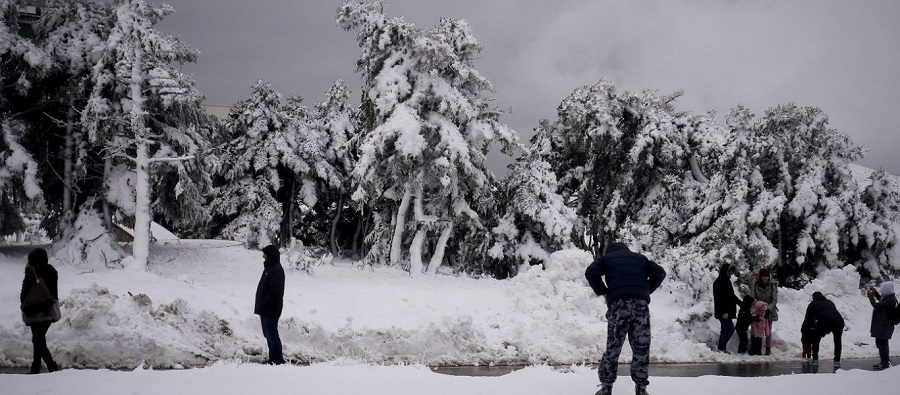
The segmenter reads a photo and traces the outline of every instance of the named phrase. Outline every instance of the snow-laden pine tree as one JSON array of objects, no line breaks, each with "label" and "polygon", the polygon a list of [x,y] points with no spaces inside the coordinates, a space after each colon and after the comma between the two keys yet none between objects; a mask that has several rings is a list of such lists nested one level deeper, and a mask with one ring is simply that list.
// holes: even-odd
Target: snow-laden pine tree
[{"label": "snow-laden pine tree", "polygon": [[553,251],[572,247],[572,232],[578,219],[574,211],[557,192],[558,186],[556,175],[546,157],[552,153],[548,132],[550,127],[547,121],[542,121],[531,141],[531,145],[509,168],[509,173],[500,185],[503,198],[499,199],[505,206],[498,223],[491,231],[494,236],[495,242],[488,254],[497,260],[510,259],[519,266],[545,261]]},{"label": "snow-laden pine tree", "polygon": [[91,142],[104,146],[106,161],[104,174],[107,200],[123,213],[134,217],[133,266],[139,270],[146,270],[149,252],[151,212],[151,165],[160,162],[194,160],[202,133],[184,126],[194,121],[190,117],[194,112],[183,109],[200,102],[201,96],[193,86],[193,82],[178,70],[185,63],[196,61],[198,52],[174,37],[160,32],[153,27],[174,10],[168,5],[156,6],[144,0],[117,0],[114,4],[113,25],[101,58],[93,67],[92,76],[94,88],[83,113],[82,119]]},{"label": "snow-laden pine tree", "polygon": [[[493,142],[508,152],[516,145],[517,137],[514,131],[499,122],[499,112],[493,109],[484,94],[493,90],[491,83],[475,69],[473,62],[482,49],[466,21],[443,19],[433,29],[421,30],[399,18],[389,18],[383,12],[384,0],[370,3],[349,2],[338,8],[337,22],[343,29],[356,31],[362,54],[357,64],[364,81],[359,159],[353,173],[359,185],[353,196],[354,200],[374,202],[380,208],[369,241],[373,247],[369,255],[370,260],[399,264],[403,255],[408,256],[411,275],[435,272],[442,263],[449,238],[460,221],[480,221],[473,204],[493,184],[493,177],[485,165],[485,157]],[[432,255],[427,265],[422,261],[428,251]],[[406,235],[407,231],[413,234],[411,241]]]},{"label": "snow-laden pine tree", "polygon": [[46,151],[44,163],[53,167],[52,177],[45,177],[45,191],[51,211],[61,213],[57,224],[46,223],[50,235],[65,233],[72,224],[79,205],[102,195],[99,182],[87,179],[88,174],[102,172],[102,163],[95,160],[98,154],[95,146],[89,146],[81,129],[79,109],[83,108],[92,87],[91,81],[92,69],[102,56],[111,27],[112,17],[110,9],[103,4],[81,0],[50,0],[42,9],[42,16],[35,24],[36,40],[52,60],[53,65],[48,76],[41,81],[46,106],[41,110],[46,119],[43,123],[34,125],[45,131],[47,138],[43,140]]},{"label": "snow-laden pine tree", "polygon": [[860,251],[860,264],[867,274],[872,277],[889,277],[900,272],[900,244],[897,239],[900,234],[900,187],[895,178],[887,173],[883,169],[879,169],[870,176],[870,184],[865,187],[861,195],[862,200],[868,210],[858,210],[852,221],[852,229],[851,236]]},{"label": "snow-laden pine tree", "polygon": [[[311,183],[309,176],[311,172],[310,155],[315,155],[320,143],[309,136],[308,110],[301,106],[297,98],[286,101],[264,81],[259,81],[253,85],[249,98],[237,104],[229,115],[227,127],[230,138],[222,151],[222,166],[218,173],[220,180],[219,190],[213,204],[213,209],[225,226],[219,231],[226,237],[243,242],[252,247],[261,247],[271,244],[288,245],[292,236],[294,205],[302,189],[306,190]],[[314,187],[303,199],[307,204],[315,205]]]},{"label": "snow-laden pine tree", "polygon": [[[742,273],[754,272],[760,267],[770,265],[777,261],[777,251],[768,236],[777,233],[780,214],[784,208],[786,200],[783,195],[768,190],[761,176],[757,160],[763,141],[758,138],[754,124],[754,115],[740,105],[730,113],[726,120],[726,128],[715,127],[695,141],[702,142],[699,152],[705,163],[704,169],[709,175],[708,180],[693,191],[693,199],[685,199],[688,217],[678,231],[679,239],[687,241],[701,253],[707,255],[710,262],[719,263],[727,261],[736,265]],[[688,268],[676,270],[674,274],[689,283],[700,278],[696,269],[716,271],[717,264],[704,268]],[[728,260],[723,259],[719,251],[725,246],[732,246],[727,251]]]},{"label": "snow-laden pine tree", "polygon": [[617,91],[611,82],[602,80],[596,84],[577,89],[558,106],[558,120],[546,127],[549,144],[547,159],[557,174],[560,195],[574,208],[581,220],[573,233],[573,242],[581,248],[597,254],[602,253],[608,243],[622,238],[625,230],[651,222],[663,226],[652,231],[651,237],[664,245],[672,241],[684,215],[685,194],[689,194],[692,187],[707,181],[698,163],[703,147],[697,140],[709,133],[711,120],[675,110],[673,102],[681,93],[662,97],[649,90],[639,94]]},{"label": "snow-laden pine tree", "polygon": [[755,124],[755,132],[760,142],[755,158],[763,184],[774,198],[775,205],[783,195],[784,207],[779,216],[777,233],[768,235],[780,253],[781,274],[786,278],[797,278],[805,274],[813,277],[817,271],[826,267],[839,267],[845,264],[846,253],[853,245],[849,229],[851,225],[848,219],[860,203],[858,185],[850,173],[849,164],[862,156],[862,149],[851,142],[848,136],[829,127],[827,117],[820,109],[786,104],[771,109]]},{"label": "snow-laden pine tree", "polygon": [[24,229],[23,215],[42,211],[43,192],[40,185],[39,167],[31,151],[25,147],[29,139],[40,140],[40,136],[36,136],[22,119],[22,115],[36,104],[33,100],[22,100],[32,90],[34,82],[49,69],[51,62],[44,52],[30,41],[18,35],[18,14],[15,0],[0,0],[0,236],[9,235]]},{"label": "snow-laden pine tree", "polygon": [[[344,211],[349,205],[349,196],[352,179],[351,175],[355,164],[355,155],[352,144],[358,129],[358,120],[357,109],[353,108],[349,102],[350,90],[343,81],[338,80],[329,88],[323,101],[315,105],[312,126],[315,139],[323,142],[322,164],[315,167],[325,170],[316,185],[320,196],[318,200],[318,209],[328,220],[328,245],[333,256],[339,255],[338,241],[339,235],[338,230]],[[352,235],[345,233],[344,238],[351,237],[348,243],[352,248]],[[354,215],[358,222],[362,220],[360,216]]]}]

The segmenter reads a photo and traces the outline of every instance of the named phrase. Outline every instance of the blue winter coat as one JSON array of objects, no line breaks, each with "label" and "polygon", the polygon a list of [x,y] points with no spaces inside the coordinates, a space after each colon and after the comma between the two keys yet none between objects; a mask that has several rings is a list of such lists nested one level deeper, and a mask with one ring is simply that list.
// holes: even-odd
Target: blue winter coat
[{"label": "blue winter coat", "polygon": [[605,295],[607,304],[620,299],[641,299],[650,302],[650,295],[660,286],[666,275],[665,270],[655,262],[641,254],[630,251],[624,243],[614,242],[608,247],[605,254],[599,257],[586,269],[585,277],[597,296]]}]

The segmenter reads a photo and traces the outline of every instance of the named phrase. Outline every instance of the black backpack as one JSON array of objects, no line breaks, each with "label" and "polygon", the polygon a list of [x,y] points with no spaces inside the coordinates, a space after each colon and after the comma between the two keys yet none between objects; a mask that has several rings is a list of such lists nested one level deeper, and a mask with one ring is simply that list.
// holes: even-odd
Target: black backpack
[{"label": "black backpack", "polygon": [[892,325],[896,325],[900,324],[900,304],[895,304],[894,307],[888,309],[887,314],[888,322]]}]

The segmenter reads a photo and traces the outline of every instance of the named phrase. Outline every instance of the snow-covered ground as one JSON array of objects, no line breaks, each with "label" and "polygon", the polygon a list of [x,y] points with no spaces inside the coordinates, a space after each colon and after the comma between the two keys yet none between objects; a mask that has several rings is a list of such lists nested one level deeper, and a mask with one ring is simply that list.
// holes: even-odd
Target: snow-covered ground
[{"label": "snow-covered ground", "polygon": [[[441,375],[421,366],[376,366],[353,363],[322,363],[306,367],[284,366],[279,367],[230,363],[217,363],[209,368],[172,371],[155,371],[139,370],[130,372],[67,370],[49,375],[0,375],[0,386],[5,394],[83,394],[87,395],[120,394],[243,394],[288,393],[326,395],[367,394],[390,395],[493,395],[504,394],[527,395],[592,395],[597,389],[597,373],[586,367],[556,369],[546,366],[529,367],[500,377],[464,377]],[[828,374],[803,374],[761,378],[749,378],[706,376],[694,378],[672,377],[651,377],[650,393],[656,395],[697,395],[726,393],[730,395],[789,394],[843,395],[848,394],[882,395],[895,394],[900,385],[900,375],[892,371],[875,372],[859,370],[851,370]],[[627,376],[621,376],[614,387],[614,394],[634,394],[633,385]]]},{"label": "snow-covered ground", "polygon": [[[266,351],[257,316],[252,314],[255,289],[262,267],[262,254],[229,241],[179,240],[152,246],[150,272],[127,270],[90,270],[59,264],[62,320],[52,326],[48,334],[50,349],[62,367],[117,368],[132,369],[141,365],[159,368],[211,366],[201,370],[139,372],[68,371],[31,381],[23,377],[0,376],[3,389],[36,384],[52,393],[70,387],[67,382],[126,382],[138,390],[179,382],[185,388],[214,385],[228,393],[232,388],[261,389],[289,386],[320,389],[308,393],[349,393],[341,390],[367,382],[380,389],[366,393],[403,394],[410,382],[418,382],[431,393],[507,393],[503,388],[520,388],[528,391],[508,393],[591,393],[597,377],[585,366],[562,371],[536,366],[498,378],[456,378],[437,375],[418,365],[569,364],[595,363],[603,353],[606,328],[602,300],[594,296],[583,279],[583,270],[592,258],[584,252],[571,250],[555,253],[547,269],[534,268],[510,280],[442,275],[413,279],[400,269],[363,267],[340,261],[315,267],[311,274],[287,270],[285,309],[280,325],[286,359],[314,365],[309,367],[264,367],[240,362],[262,362]],[[653,335],[651,353],[653,362],[722,362],[800,360],[799,327],[812,291],[824,291],[846,317],[843,358],[876,357],[877,352],[868,331],[872,307],[858,289],[859,277],[853,269],[828,272],[802,290],[780,289],[780,320],[775,325],[775,345],[772,356],[727,355],[713,352],[719,322],[710,320],[687,326],[681,322],[691,314],[712,309],[708,302],[686,303],[684,291],[668,282],[655,294],[651,304]],[[0,254],[0,302],[0,366],[28,366],[31,357],[30,332],[21,322],[17,301],[25,259]],[[899,375],[854,371],[822,378],[777,378],[765,383],[770,390],[798,385],[834,389],[833,381],[875,385],[892,379],[895,389]],[[654,378],[672,394],[697,385],[723,385],[742,391],[741,378]],[[826,364],[831,359],[832,343],[826,336],[821,357]],[[896,356],[900,350],[899,335],[890,344]],[[101,392],[122,388],[104,384]],[[630,361],[628,346],[620,359]],[[401,363],[411,366],[369,366]]]}]

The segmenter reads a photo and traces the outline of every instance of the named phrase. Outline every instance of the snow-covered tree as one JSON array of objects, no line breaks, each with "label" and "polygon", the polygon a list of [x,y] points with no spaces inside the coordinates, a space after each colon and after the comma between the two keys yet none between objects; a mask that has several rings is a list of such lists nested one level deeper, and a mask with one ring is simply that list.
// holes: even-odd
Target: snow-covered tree
[{"label": "snow-covered tree", "polygon": [[[223,150],[222,167],[218,173],[221,178],[219,191],[213,203],[214,211],[225,220],[222,235],[255,247],[261,247],[271,243],[287,245],[292,238],[294,203],[302,189],[308,188],[311,169],[309,156],[314,154],[318,143],[308,134],[308,110],[301,107],[297,98],[286,101],[265,82],[259,81],[252,86],[250,98],[237,104],[229,116],[227,127],[231,137]],[[314,205],[315,194],[313,190],[305,201],[310,205]]]},{"label": "snow-covered tree", "polygon": [[[709,120],[677,111],[673,103],[680,93],[669,96],[660,96],[648,90],[639,95],[628,92],[619,93],[611,82],[603,80],[596,84],[577,89],[558,106],[558,120],[547,128],[550,147],[547,157],[558,177],[559,192],[575,209],[582,221],[573,233],[575,244],[598,255],[608,243],[622,237],[625,225],[651,214],[656,215],[656,221],[672,224],[680,223],[682,213],[666,205],[678,204],[682,186],[705,182],[706,178],[697,164],[698,145],[694,140],[709,128]],[[671,239],[674,229],[670,226],[662,230],[664,239]],[[656,205],[652,212],[641,212]]]},{"label": "snow-covered tree", "polygon": [[[499,122],[499,113],[493,109],[483,93],[493,91],[493,86],[474,68],[473,61],[482,49],[465,21],[443,19],[433,29],[421,30],[399,18],[389,18],[383,14],[383,0],[371,3],[346,3],[339,8],[337,22],[343,29],[356,31],[362,54],[357,64],[364,81],[359,159],[353,173],[359,185],[352,197],[357,201],[382,201],[390,210],[376,219],[371,260],[387,257],[390,264],[399,264],[404,250],[409,259],[411,275],[434,273],[444,260],[445,247],[458,221],[480,219],[471,204],[493,183],[493,177],[483,163],[491,144],[498,142],[508,153],[516,144],[517,134]],[[428,249],[433,253],[426,267],[422,258]],[[382,250],[387,244],[383,237],[392,234],[388,253]],[[405,236],[406,230],[414,233],[411,241]],[[393,223],[393,232],[384,231],[389,223]]]},{"label": "snow-covered tree", "polygon": [[[157,162],[192,160],[196,154],[197,132],[183,127],[192,120],[182,119],[181,106],[190,106],[200,101],[201,96],[189,78],[178,70],[181,65],[196,60],[198,52],[174,37],[160,32],[153,27],[174,10],[168,5],[157,6],[142,0],[119,0],[115,2],[113,25],[101,58],[93,68],[92,77],[94,88],[83,114],[83,119],[90,141],[103,146],[106,154],[105,177],[108,200],[127,215],[133,215],[135,239],[133,245],[134,267],[140,270],[146,269],[149,251],[151,212],[151,164]],[[112,177],[111,174],[130,174],[134,177]],[[119,190],[127,193],[115,195]]]},{"label": "snow-covered tree", "polygon": [[755,133],[762,142],[756,156],[762,183],[772,195],[784,197],[784,209],[779,215],[777,234],[769,236],[780,251],[780,261],[785,275],[793,277],[803,274],[813,275],[819,268],[844,266],[844,254],[851,246],[848,218],[858,204],[858,187],[849,170],[849,163],[862,157],[862,149],[852,143],[846,135],[828,127],[828,118],[820,109],[787,104],[770,109],[755,127]]},{"label": "snow-covered tree", "polygon": [[860,263],[865,272],[874,277],[884,277],[900,272],[900,244],[897,239],[900,234],[900,187],[894,178],[882,169],[878,169],[870,177],[870,184],[866,186],[861,195],[862,201],[865,205],[865,210],[860,209],[852,219],[852,231],[853,243],[857,245],[861,251]]},{"label": "snow-covered tree", "polygon": [[[62,138],[45,139],[44,144],[46,163],[55,168],[44,180],[48,203],[52,211],[60,211],[59,225],[64,229],[73,223],[77,206],[94,197],[99,191],[99,183],[84,180],[90,172],[102,171],[102,162],[99,169],[91,169],[98,164],[92,160],[95,148],[88,145],[81,130],[79,109],[83,107],[91,88],[91,76],[92,68],[102,56],[111,27],[112,19],[110,9],[103,4],[80,0],[73,1],[51,0],[42,9],[42,16],[35,24],[36,40],[53,62],[50,74],[41,81],[46,106],[42,109],[43,123],[33,125],[49,134],[59,134]],[[58,225],[47,223],[48,232],[55,235]]]},{"label": "snow-covered tree", "polygon": [[317,182],[319,194],[318,205],[325,216],[329,218],[328,231],[329,248],[334,256],[338,256],[338,229],[342,219],[342,215],[349,202],[349,194],[352,180],[351,176],[355,162],[355,154],[351,143],[356,136],[358,119],[357,110],[350,105],[349,100],[350,90],[343,81],[338,80],[329,88],[323,101],[315,105],[313,117],[313,131],[316,139],[323,142],[322,163],[315,168],[322,170]]},{"label": "snow-covered tree", "polygon": [[0,141],[0,236],[10,235],[23,230],[25,225],[21,216],[25,213],[39,211],[43,196],[38,177],[38,165],[32,156],[20,143],[25,128],[23,124],[14,120],[2,119],[0,123],[0,133],[2,137]]},{"label": "snow-covered tree", "polygon": [[8,235],[22,230],[24,226],[22,214],[41,211],[43,195],[40,185],[39,169],[31,151],[27,147],[27,139],[39,140],[40,136],[35,136],[22,118],[23,113],[34,110],[35,101],[24,98],[32,91],[34,82],[49,69],[51,62],[44,52],[30,41],[18,35],[18,15],[15,1],[7,0],[0,0],[0,138],[0,200],[0,235]]},{"label": "snow-covered tree", "polygon": [[508,175],[500,184],[505,196],[500,200],[506,205],[505,212],[491,231],[496,241],[489,253],[494,259],[513,258],[519,265],[545,261],[553,251],[572,246],[572,231],[578,219],[574,211],[557,192],[558,188],[556,175],[546,158],[552,152],[547,131],[550,126],[543,120],[531,142],[531,146],[510,166]]}]

